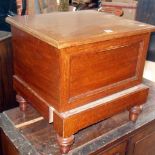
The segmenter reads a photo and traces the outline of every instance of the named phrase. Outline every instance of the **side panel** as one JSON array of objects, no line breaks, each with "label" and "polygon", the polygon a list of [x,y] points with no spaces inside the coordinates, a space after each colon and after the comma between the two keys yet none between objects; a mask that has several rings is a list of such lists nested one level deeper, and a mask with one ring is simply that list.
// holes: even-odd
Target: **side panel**
[{"label": "side panel", "polygon": [[14,68],[16,80],[16,84],[18,81],[22,87],[26,87],[25,86],[21,84],[23,83],[27,86],[29,90],[33,91],[35,95],[39,98],[41,98],[47,102],[47,104],[54,106],[56,108],[58,108],[59,98],[59,83],[60,75],[59,58],[58,51],[53,47],[28,34],[13,27],[12,29],[13,37],[14,62]]},{"label": "side panel", "polygon": [[64,58],[67,73],[65,73],[65,77],[67,82],[63,90],[66,92],[65,97],[63,97],[65,104],[63,104],[62,111],[77,107],[84,104],[98,99],[103,97],[120,91],[134,86],[142,82],[142,77],[146,55],[148,44],[150,34],[148,33],[140,35],[135,35],[128,37],[124,37],[117,39],[109,40],[107,41],[84,45],[82,46],[72,47],[64,50]]}]

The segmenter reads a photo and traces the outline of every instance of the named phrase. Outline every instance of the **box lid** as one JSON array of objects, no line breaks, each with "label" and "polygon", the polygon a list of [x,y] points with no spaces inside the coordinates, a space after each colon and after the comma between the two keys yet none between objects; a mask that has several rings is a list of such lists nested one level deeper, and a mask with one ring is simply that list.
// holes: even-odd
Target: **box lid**
[{"label": "box lid", "polygon": [[57,12],[48,14],[34,15],[19,16],[13,17],[9,17],[5,20],[12,25],[32,35],[41,40],[46,42],[59,49],[74,46],[91,43],[110,39],[117,38],[124,36],[128,36],[148,32],[155,31],[155,27],[154,26],[135,21],[124,19],[111,14],[107,14],[102,12],[98,12],[93,10],[86,10],[88,11],[66,12]]}]

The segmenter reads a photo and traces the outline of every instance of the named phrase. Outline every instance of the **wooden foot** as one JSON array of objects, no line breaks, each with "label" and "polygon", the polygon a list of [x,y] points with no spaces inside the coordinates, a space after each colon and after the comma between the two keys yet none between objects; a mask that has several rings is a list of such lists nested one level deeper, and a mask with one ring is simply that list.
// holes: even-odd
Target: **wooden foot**
[{"label": "wooden foot", "polygon": [[19,106],[20,110],[24,112],[25,110],[26,112],[27,102],[22,96],[21,96],[17,94],[16,96],[16,100],[19,104]]},{"label": "wooden foot", "polygon": [[57,135],[57,140],[60,146],[60,150],[62,154],[65,154],[69,152],[72,144],[73,144],[74,140],[74,135],[71,136],[67,138],[59,137],[61,136]]},{"label": "wooden foot", "polygon": [[142,106],[135,106],[131,108],[129,112],[129,119],[134,122],[136,121],[139,115],[142,111]]}]

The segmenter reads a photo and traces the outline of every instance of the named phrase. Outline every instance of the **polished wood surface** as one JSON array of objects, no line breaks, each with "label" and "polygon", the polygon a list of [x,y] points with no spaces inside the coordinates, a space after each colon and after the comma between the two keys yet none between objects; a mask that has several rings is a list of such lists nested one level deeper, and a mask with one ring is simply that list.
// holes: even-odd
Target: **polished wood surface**
[{"label": "polished wood surface", "polygon": [[[0,31],[0,112],[2,112],[6,110],[14,107],[18,105],[16,101],[15,100],[15,92],[13,90],[13,80],[12,82],[13,70],[12,53],[11,34],[10,32]],[[0,139],[0,154],[3,155],[2,152],[2,143]],[[0,132],[0,137],[1,135],[1,130]]]},{"label": "polished wood surface", "polygon": [[16,100],[19,104],[20,110],[22,111],[26,111],[27,106],[27,102],[23,97],[18,94],[16,96]]},{"label": "polished wood surface", "polygon": [[[29,87],[37,94],[42,97],[47,102],[43,103],[48,105],[52,104],[57,110],[59,105],[60,99],[60,93],[58,92],[62,91],[59,89],[60,85],[60,77],[61,79],[60,70],[60,61],[59,54],[57,50],[57,49],[34,37],[26,33],[14,28],[12,28],[13,39],[14,57],[14,67],[15,73],[14,80],[16,80],[22,84],[23,85],[24,85],[23,81],[28,85],[24,87]],[[18,81],[20,77],[21,81]],[[23,73],[23,69],[24,67],[24,71]]]},{"label": "polished wood surface", "polygon": [[116,17],[113,15],[106,14],[97,12],[98,11],[87,10],[89,11],[66,12],[59,12],[49,14],[39,15],[35,15],[31,16],[27,15],[23,17],[18,16],[12,17],[7,18],[7,22],[17,27],[21,30],[25,31],[39,39],[46,42],[51,45],[60,49],[61,48],[73,46],[80,45],[107,40],[120,37],[127,36],[144,33],[150,31],[150,29],[155,30],[153,26],[134,21],[123,19],[119,17]]},{"label": "polished wood surface", "polygon": [[[14,86],[17,92],[19,92],[30,102],[34,100],[37,102],[39,107],[45,105],[54,107],[59,112],[66,111],[103,97],[131,87],[141,83],[145,59],[149,38],[149,34],[144,34],[137,36],[125,37],[102,42],[64,49],[60,53],[56,48],[45,43],[24,32],[13,27],[12,27],[14,51],[14,68],[15,72],[14,79]],[[24,44],[22,44],[22,40],[24,40]],[[114,72],[116,76],[112,76]]]},{"label": "polished wood surface", "polygon": [[[141,83],[141,80],[146,52],[148,41],[149,35],[145,34],[143,35],[129,37],[125,37],[118,39],[113,39],[109,41],[100,42],[95,44],[84,46],[81,49],[76,47],[71,48],[68,52],[70,55],[70,66],[69,89],[69,99],[70,103],[75,102],[79,103],[79,100],[86,100],[82,102],[89,102],[90,95],[93,100],[102,97],[116,92],[121,90],[135,85]],[[74,50],[76,52],[74,55]],[[116,85],[117,82],[117,87]]]},{"label": "polished wood surface", "polygon": [[[75,134],[75,141],[70,151],[69,155],[81,154],[82,155],[101,155],[99,154],[106,155],[117,155],[118,153],[121,155],[145,155],[149,152],[149,155],[154,155],[155,131],[155,106],[154,102],[155,98],[155,83],[147,81],[144,82],[150,87],[149,96],[147,101],[143,108],[144,109],[138,119],[135,123],[129,121],[128,117],[128,113],[127,111],[118,114],[105,120],[88,127],[82,130]],[[45,119],[32,123],[28,125],[21,126],[20,125],[35,119],[41,117],[35,109],[29,105],[28,106],[27,111],[23,112],[20,111],[18,107],[4,112],[5,116],[11,122],[9,127],[14,125],[16,129],[10,130],[3,127],[3,129],[9,136],[9,140],[16,141],[14,144],[19,149],[21,154],[23,153],[28,154],[31,149],[27,150],[24,146],[22,151],[20,145],[17,141],[21,139],[21,135],[25,137],[24,143],[26,141],[38,152],[32,155],[43,154],[50,155],[50,154],[55,155],[59,155],[61,154],[58,147],[58,143],[56,141],[56,133],[53,127],[53,124],[49,125],[49,124]],[[19,131],[20,136],[15,136],[14,131],[13,130]],[[2,124],[9,124],[9,123],[2,121]],[[11,138],[10,133],[14,134]],[[21,127],[16,128],[16,126],[20,126]]]},{"label": "polished wood surface", "polygon": [[15,92],[13,90],[13,85],[12,80],[13,70],[12,53],[11,35],[11,33],[3,31],[0,31],[0,112],[14,107],[18,105],[17,104],[15,100]]},{"label": "polished wood surface", "polygon": [[[16,99],[23,98],[27,102],[31,103],[44,117],[54,122],[54,127],[58,134],[58,140],[62,150],[66,153],[68,146],[72,143],[74,139],[72,135],[82,129],[127,109],[130,110],[130,119],[135,121],[140,113],[138,108],[131,108],[138,106],[138,107],[146,101],[148,93],[148,88],[142,84],[142,77],[147,49],[149,41],[150,34],[155,28],[154,26],[144,24],[134,21],[130,21],[106,14],[99,13],[95,11],[82,11],[78,12],[56,13],[46,15],[30,16],[8,18],[7,20],[11,25],[13,38],[14,62],[14,69],[15,73],[13,77],[14,83],[14,87],[18,95]],[[23,111],[26,104],[21,104],[19,99],[20,107]],[[110,95],[114,95],[112,98]]]},{"label": "polished wood surface", "polygon": [[155,141],[155,124],[153,123],[151,124],[150,124],[146,127],[142,128],[139,133],[134,134],[136,135],[131,136],[131,138],[128,144],[128,151],[127,155],[154,155],[155,149],[154,145]]}]

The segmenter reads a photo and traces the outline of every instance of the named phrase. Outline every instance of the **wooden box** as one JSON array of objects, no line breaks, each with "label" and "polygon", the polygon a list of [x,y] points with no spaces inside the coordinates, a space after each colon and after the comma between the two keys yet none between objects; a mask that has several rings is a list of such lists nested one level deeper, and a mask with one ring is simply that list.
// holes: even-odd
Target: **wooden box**
[{"label": "wooden box", "polygon": [[[69,12],[19,17],[10,17],[6,20],[11,24],[13,37],[14,59],[14,87],[18,94],[17,99],[20,103],[22,109],[24,110],[25,106],[25,99],[33,105],[44,117],[49,119],[50,122],[54,121],[54,126],[59,136],[58,140],[64,152],[64,147],[71,144],[73,140],[73,134],[79,130],[90,125],[113,115],[124,110],[129,109],[137,116],[142,108],[139,105],[143,104],[146,100],[148,92],[148,88],[142,84],[142,77],[145,59],[151,30],[155,30],[155,27],[135,21],[129,21],[113,15],[106,14],[95,11],[81,11],[79,12]],[[134,119],[133,115],[130,116]]]}]

